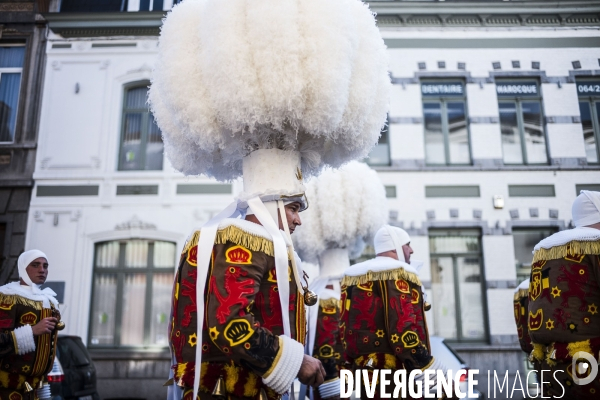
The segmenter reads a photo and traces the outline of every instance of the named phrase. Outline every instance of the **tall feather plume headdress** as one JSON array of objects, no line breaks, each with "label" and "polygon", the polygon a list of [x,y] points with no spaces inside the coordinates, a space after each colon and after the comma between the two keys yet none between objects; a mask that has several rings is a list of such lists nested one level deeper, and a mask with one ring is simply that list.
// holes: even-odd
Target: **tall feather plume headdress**
[{"label": "tall feather plume headdress", "polygon": [[149,94],[150,105],[164,138],[166,155],[173,167],[187,175],[205,174],[218,180],[232,180],[242,175],[244,157],[258,149],[292,150],[300,153],[301,170],[304,177],[315,175],[325,166],[338,167],[348,161],[365,157],[377,141],[388,111],[390,84],[387,53],[373,15],[366,4],[358,0],[185,0],[173,8],[164,21],[159,40],[159,50]]}]

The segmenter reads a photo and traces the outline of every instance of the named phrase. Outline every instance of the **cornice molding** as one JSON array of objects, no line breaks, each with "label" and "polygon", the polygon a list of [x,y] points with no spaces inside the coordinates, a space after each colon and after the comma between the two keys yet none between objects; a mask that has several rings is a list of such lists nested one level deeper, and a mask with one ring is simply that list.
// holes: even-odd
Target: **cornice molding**
[{"label": "cornice molding", "polygon": [[369,2],[371,10],[377,14],[378,23],[380,27],[490,27],[523,26],[549,27],[560,26],[600,26],[600,3],[581,0],[573,1],[535,1],[487,2],[483,1],[465,2],[409,2],[399,1]]},{"label": "cornice molding", "polygon": [[[526,1],[494,2],[481,1],[467,2],[435,2],[389,1],[369,2],[372,11],[376,13],[379,27],[520,27],[524,26],[535,27],[553,27],[600,26],[600,2],[580,0],[564,1]],[[77,37],[140,36],[158,36],[164,13],[160,12],[89,12],[87,13],[47,13],[43,14],[53,32],[61,35],[66,38]]]},{"label": "cornice molding", "polygon": [[53,32],[66,38],[77,37],[96,37],[119,36],[158,36],[165,14],[161,12],[117,12],[95,13],[47,13],[43,14]]}]

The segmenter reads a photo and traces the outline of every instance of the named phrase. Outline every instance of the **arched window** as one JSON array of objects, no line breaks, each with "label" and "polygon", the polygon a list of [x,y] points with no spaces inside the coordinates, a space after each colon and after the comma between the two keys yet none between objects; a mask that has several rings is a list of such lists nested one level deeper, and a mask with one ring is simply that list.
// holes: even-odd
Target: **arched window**
[{"label": "arched window", "polygon": [[171,295],[174,276],[176,243],[139,239],[96,243],[95,249],[92,302],[89,325],[89,346],[98,347],[167,346],[167,328],[170,311]]},{"label": "arched window", "polygon": [[122,171],[143,170],[162,170],[163,166],[163,144],[160,130],[156,124],[153,116],[149,109],[146,101],[149,81],[127,87],[124,94],[122,124],[119,161],[118,169]]}]

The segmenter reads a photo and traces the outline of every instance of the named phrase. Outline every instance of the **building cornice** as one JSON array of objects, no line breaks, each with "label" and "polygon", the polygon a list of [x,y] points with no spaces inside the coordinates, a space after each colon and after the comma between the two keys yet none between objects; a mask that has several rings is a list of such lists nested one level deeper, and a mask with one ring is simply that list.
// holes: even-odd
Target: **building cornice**
[{"label": "building cornice", "polygon": [[[574,1],[554,1],[490,2],[479,1],[471,2],[413,2],[389,1],[369,2],[372,11],[376,13],[380,28],[395,27],[515,27],[519,26],[548,27],[600,26],[600,2],[576,0]],[[43,14],[53,32],[67,38],[84,37],[131,36],[158,36],[164,15],[160,12],[91,12],[87,13],[47,13]]]},{"label": "building cornice", "polygon": [[574,1],[529,1],[491,2],[485,1],[463,2],[403,2],[397,1],[369,2],[371,10],[377,14],[379,27],[471,27],[540,26],[544,27],[555,26],[600,26],[600,2],[580,0]]},{"label": "building cornice", "polygon": [[81,37],[131,36],[158,36],[163,19],[165,15],[161,12],[109,12],[105,13],[96,12],[92,13],[49,13],[43,14],[44,18],[48,21],[50,28],[53,32],[66,38]]}]

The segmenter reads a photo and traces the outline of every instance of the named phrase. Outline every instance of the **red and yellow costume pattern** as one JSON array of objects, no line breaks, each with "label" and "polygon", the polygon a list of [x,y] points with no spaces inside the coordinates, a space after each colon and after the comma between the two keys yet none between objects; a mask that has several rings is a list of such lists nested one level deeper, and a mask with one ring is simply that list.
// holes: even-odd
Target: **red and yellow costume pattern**
[{"label": "red and yellow costume pattern", "polygon": [[[373,272],[360,276],[345,276],[342,282],[341,307],[341,330],[346,368],[351,370],[362,369],[406,369],[408,373],[415,369],[424,370],[432,365],[433,359],[430,353],[429,336],[425,319],[424,303],[420,280],[417,275],[402,268],[378,272]],[[379,398],[380,393],[376,392],[375,398]]]},{"label": "red and yellow costume pattern", "polygon": [[528,288],[519,289],[515,292],[513,301],[514,315],[520,347],[525,353],[529,355],[533,349],[530,336],[529,337],[528,322],[528,316],[529,292]]},{"label": "red and yellow costume pattern", "polygon": [[[585,351],[597,359],[600,351],[600,242],[573,242],[551,248],[537,250],[534,255],[529,290],[529,300],[527,324],[533,347],[531,354],[542,369],[555,371],[557,379],[563,386],[565,393],[564,398],[575,399],[596,399],[600,397],[600,376],[586,386],[574,384],[571,365],[573,355],[579,351]],[[552,378],[550,384],[545,384],[544,395],[560,396],[564,390]]]},{"label": "red and yellow costume pattern", "polygon": [[[316,333],[312,356],[320,360],[325,370],[325,383],[339,379],[339,372],[342,361],[343,345],[341,340],[340,319],[340,301],[334,298],[319,299]],[[315,399],[322,399],[319,389],[313,391]]]},{"label": "red and yellow costume pattern", "polygon": [[[197,245],[200,232],[196,232],[185,246],[181,256],[173,291],[172,321],[170,327],[170,343],[176,362],[173,367],[175,383],[185,388],[184,399],[192,398],[194,379],[196,346],[202,346],[202,363],[199,397],[209,399],[220,376],[224,379],[226,392],[229,399],[258,398],[260,390],[264,389],[269,399],[279,399],[279,395],[262,383],[262,378],[268,376],[276,364],[280,355],[281,340],[278,336],[283,334],[283,326],[273,254],[273,244],[269,239],[251,234],[233,224],[218,230],[207,277],[197,277],[196,267]],[[303,298],[291,276],[290,268],[290,291],[289,308],[292,338],[304,344],[305,332],[305,312]],[[203,332],[196,332],[196,279],[207,279],[204,303],[205,313]]]},{"label": "red and yellow costume pattern", "polygon": [[52,370],[56,350],[57,330],[50,334],[45,334],[35,337],[35,351],[24,354],[17,354],[18,346],[14,330],[25,325],[35,325],[42,319],[53,316],[53,308],[44,308],[42,301],[34,301],[18,295],[9,295],[0,293],[0,400],[14,400],[37,399],[35,390],[27,392],[25,382],[35,389],[46,374]]}]

